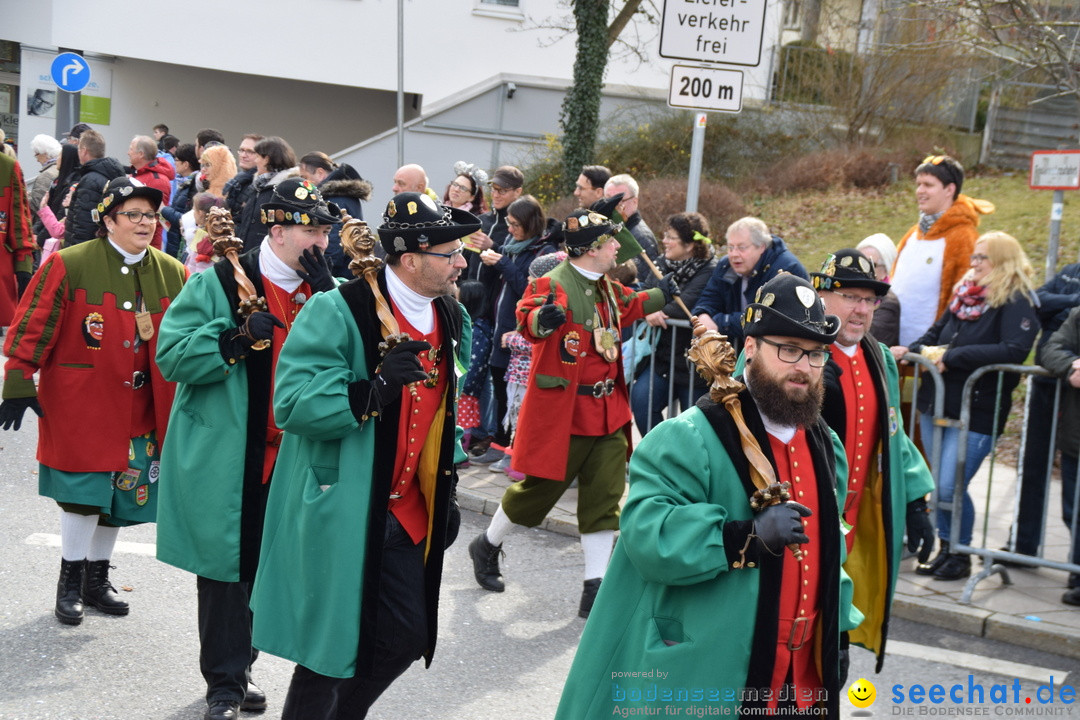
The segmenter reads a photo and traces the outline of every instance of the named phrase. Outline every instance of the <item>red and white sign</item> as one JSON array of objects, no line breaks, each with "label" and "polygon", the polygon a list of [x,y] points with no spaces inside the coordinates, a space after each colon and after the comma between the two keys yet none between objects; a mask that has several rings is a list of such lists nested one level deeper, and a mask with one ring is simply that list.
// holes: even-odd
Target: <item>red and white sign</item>
[{"label": "red and white sign", "polygon": [[1075,190],[1080,189],[1080,149],[1074,150],[1056,150],[1034,151],[1031,158],[1029,181],[1029,189],[1068,190]]}]

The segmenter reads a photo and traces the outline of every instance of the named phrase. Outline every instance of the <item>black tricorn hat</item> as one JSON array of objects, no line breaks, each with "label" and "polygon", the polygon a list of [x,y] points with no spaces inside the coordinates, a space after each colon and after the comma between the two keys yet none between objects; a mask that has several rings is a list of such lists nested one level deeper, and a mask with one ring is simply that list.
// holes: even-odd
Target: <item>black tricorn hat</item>
[{"label": "black tricorn hat", "polygon": [[759,288],[753,303],[748,306],[743,318],[744,335],[754,337],[769,335],[803,338],[829,344],[834,341],[839,331],[841,323],[838,317],[826,314],[823,302],[809,282],[793,274],[782,272]]},{"label": "black tricorn hat", "polygon": [[614,236],[616,228],[607,217],[592,210],[580,208],[572,212],[562,224],[563,236],[563,241],[568,248],[580,249],[589,247],[598,240]]},{"label": "black tricorn hat", "polygon": [[593,203],[590,207],[592,210],[608,218],[612,218],[617,207],[624,197],[624,193],[619,193],[609,197],[601,198]]},{"label": "black tricorn hat", "polygon": [[342,222],[342,213],[336,204],[326,202],[316,186],[309,181],[294,177],[282,181],[275,187],[270,201],[261,206],[260,220],[269,227],[276,224],[291,225],[332,225]]},{"label": "black tricorn hat", "polygon": [[104,228],[104,218],[126,200],[139,197],[149,200],[156,210],[160,209],[164,193],[157,189],[147,186],[137,179],[125,175],[111,179],[103,189],[102,198],[96,207],[91,210],[92,219],[100,226]]},{"label": "black tricorn hat", "polygon": [[383,216],[383,224],[377,228],[381,242],[387,254],[398,254],[421,251],[430,246],[437,245],[468,235],[480,229],[480,220],[469,212],[436,203],[427,193],[405,192],[394,196],[388,203]]},{"label": "black tricorn hat", "polygon": [[810,274],[815,289],[832,291],[847,288],[862,288],[871,290],[879,297],[886,295],[890,288],[889,284],[879,280],[875,276],[873,263],[857,249],[841,249],[827,258],[820,272]]}]

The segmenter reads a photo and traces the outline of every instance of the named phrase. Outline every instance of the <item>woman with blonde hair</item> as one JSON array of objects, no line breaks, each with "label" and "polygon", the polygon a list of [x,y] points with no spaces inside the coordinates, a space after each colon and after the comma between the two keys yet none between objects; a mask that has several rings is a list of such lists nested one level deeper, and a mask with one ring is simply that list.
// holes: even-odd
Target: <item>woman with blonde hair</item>
[{"label": "woman with blonde hair", "polygon": [[[978,238],[970,258],[971,267],[956,286],[950,304],[941,318],[909,349],[934,361],[945,385],[945,417],[959,420],[964,384],[976,369],[992,364],[1020,364],[1027,358],[1040,327],[1036,311],[1037,301],[1032,280],[1034,271],[1018,240],[1004,232],[990,232]],[[970,399],[970,421],[962,483],[957,485],[956,466],[960,428],[944,427],[938,483],[937,523],[941,546],[939,553],[929,564],[919,566],[915,572],[944,580],[957,580],[971,575],[970,555],[950,552],[951,512],[940,509],[943,503],[955,504],[956,494],[963,494],[959,543],[970,546],[973,535],[975,508],[965,488],[991,450],[994,438],[1003,431],[1011,405],[1011,394],[1019,381],[1019,374],[1007,373],[1002,376],[999,391],[996,373],[986,374],[975,385]],[[922,435],[928,454],[932,454],[934,382],[922,382],[917,399]],[[891,349],[898,360],[909,348],[897,346]]]},{"label": "woman with blonde hair", "polygon": [[220,197],[224,197],[224,188],[226,183],[236,175],[237,171],[236,161],[227,147],[223,145],[215,145],[204,149],[200,159],[200,167],[204,182],[203,186],[205,191]]}]

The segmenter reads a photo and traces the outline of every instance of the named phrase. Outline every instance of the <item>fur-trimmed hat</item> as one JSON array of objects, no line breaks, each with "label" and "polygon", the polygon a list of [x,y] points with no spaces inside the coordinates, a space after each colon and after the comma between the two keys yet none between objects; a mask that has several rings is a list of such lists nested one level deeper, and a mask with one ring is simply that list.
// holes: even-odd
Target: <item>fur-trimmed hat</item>
[{"label": "fur-trimmed hat", "polygon": [[770,335],[803,338],[828,344],[833,343],[839,331],[841,323],[837,316],[826,315],[824,304],[809,282],[793,274],[782,272],[759,288],[754,302],[748,306],[743,318],[744,335],[756,337]]},{"label": "fur-trimmed hat", "polygon": [[407,192],[394,196],[388,203],[383,216],[383,224],[377,228],[381,242],[387,254],[398,254],[421,251],[430,246],[437,245],[468,235],[480,229],[481,225],[478,218],[466,211],[439,204],[426,194]]},{"label": "fur-trimmed hat", "polygon": [[332,225],[342,222],[342,215],[339,207],[334,203],[326,202],[316,186],[310,182],[297,177],[292,177],[282,181],[275,187],[270,201],[261,206],[260,218],[262,223],[269,227],[273,225]]},{"label": "fur-trimmed hat", "polygon": [[820,272],[810,273],[813,285],[816,289],[832,291],[847,288],[862,288],[872,290],[876,296],[882,297],[888,293],[890,285],[876,279],[873,263],[857,249],[847,248],[830,255],[823,264]]},{"label": "fur-trimmed hat", "polygon": [[128,199],[141,197],[150,201],[156,211],[160,208],[163,197],[162,191],[145,185],[140,181],[127,175],[114,178],[108,182],[104,188],[101,200],[96,207],[91,210],[91,217],[100,227],[104,228],[104,218]]},{"label": "fur-trimmed hat", "polygon": [[584,251],[592,247],[597,246],[613,236],[617,229],[607,217],[589,209],[579,208],[571,213],[562,224],[563,241],[568,249]]}]

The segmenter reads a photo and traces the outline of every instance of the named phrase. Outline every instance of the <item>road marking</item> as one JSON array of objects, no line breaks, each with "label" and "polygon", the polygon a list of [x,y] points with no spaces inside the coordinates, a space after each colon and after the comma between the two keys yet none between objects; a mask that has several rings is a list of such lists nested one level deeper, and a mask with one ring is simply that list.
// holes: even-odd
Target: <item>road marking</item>
[{"label": "road marking", "polygon": [[1059,670],[1012,662],[990,657],[985,657],[969,653],[936,648],[900,641],[892,640],[887,643],[887,654],[902,656],[938,663],[942,663],[1008,677],[1013,677],[1038,682],[1046,682],[1052,676],[1058,682],[1065,680],[1070,672],[1066,670]]},{"label": "road marking", "polygon": [[[156,544],[150,543],[144,543],[117,541],[113,552],[124,554],[132,554],[156,557]],[[61,547],[61,539],[58,534],[40,533],[33,533],[26,538],[25,543],[31,545],[53,547]]]}]

